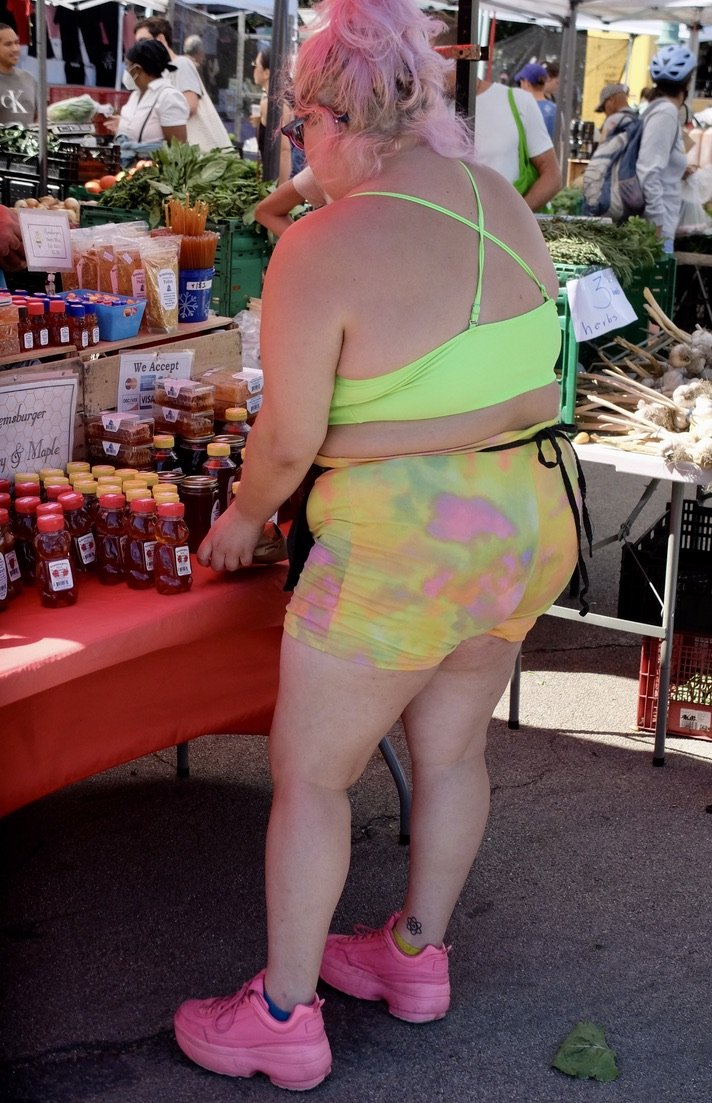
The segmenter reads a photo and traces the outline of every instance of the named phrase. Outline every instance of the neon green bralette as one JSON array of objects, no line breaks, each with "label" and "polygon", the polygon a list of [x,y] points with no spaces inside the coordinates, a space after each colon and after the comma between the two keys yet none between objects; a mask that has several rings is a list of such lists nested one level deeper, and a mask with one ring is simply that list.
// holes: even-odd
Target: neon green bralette
[{"label": "neon green bralette", "polygon": [[[337,375],[328,420],[329,425],[358,424],[379,421],[421,420],[484,409],[555,381],[554,365],[560,349],[561,333],[555,303],[530,267],[508,246],[485,229],[482,208],[476,184],[468,167],[463,164],[474,190],[478,213],[477,223],[424,199],[393,192],[372,191],[353,193],[352,198],[374,195],[396,198],[428,207],[460,222],[477,232],[479,239],[478,279],[469,327],[410,364],[378,376],[365,379],[348,379]],[[544,299],[541,305],[520,316],[479,325],[485,238],[501,248],[536,282]]]}]

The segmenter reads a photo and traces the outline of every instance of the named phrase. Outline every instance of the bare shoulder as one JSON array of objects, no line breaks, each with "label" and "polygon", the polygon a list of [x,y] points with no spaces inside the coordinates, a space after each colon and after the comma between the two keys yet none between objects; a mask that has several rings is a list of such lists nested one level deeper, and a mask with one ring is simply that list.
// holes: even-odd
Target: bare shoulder
[{"label": "bare shoulder", "polygon": [[555,296],[558,291],[558,283],[548,249],[536,218],[522,197],[507,180],[494,170],[481,164],[469,165],[477,184],[488,230],[511,248],[531,266],[547,288],[550,295]]}]

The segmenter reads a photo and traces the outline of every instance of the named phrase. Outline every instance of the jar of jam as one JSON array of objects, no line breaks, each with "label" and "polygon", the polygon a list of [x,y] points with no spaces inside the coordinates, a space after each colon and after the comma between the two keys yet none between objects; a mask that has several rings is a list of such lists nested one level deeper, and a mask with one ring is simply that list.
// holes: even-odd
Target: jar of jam
[{"label": "jar of jam", "polygon": [[185,475],[197,475],[201,473],[202,466],[207,458],[207,446],[213,438],[214,433],[191,437],[180,437],[177,444],[177,454],[180,466]]},{"label": "jar of jam", "polygon": [[59,501],[64,512],[66,526],[70,534],[73,563],[78,571],[83,572],[94,571],[96,563],[96,551],[95,540],[90,517],[88,511],[85,506],[83,494],[74,491],[60,495]]},{"label": "jar of jam", "polygon": [[184,519],[184,507],[182,503],[161,503],[158,507],[158,518],[156,524],[156,542],[154,564],[155,585],[158,592],[164,595],[171,595],[189,591],[192,585],[192,572],[188,542],[189,537],[188,528]]},{"label": "jar of jam", "polygon": [[111,586],[124,580],[123,559],[123,548],[125,532],[125,518],[124,514],[125,498],[122,493],[113,493],[100,496],[98,515],[95,526],[97,575],[101,582]]},{"label": "jar of jam", "polygon": [[126,582],[130,588],[139,589],[151,588],[154,584],[154,553],[156,541],[155,534],[157,504],[151,497],[144,497],[131,500],[127,528],[126,554],[124,566]]},{"label": "jar of jam", "polygon": [[195,553],[213,524],[220,514],[218,488],[218,482],[214,476],[186,476],[179,487],[180,498],[185,508],[185,517],[189,533],[188,542],[190,551]]},{"label": "jar of jam", "polygon": [[40,592],[41,601],[44,606],[56,608],[75,604],[77,596],[76,586],[70,556],[71,538],[66,528],[63,513],[47,513],[38,517],[35,541],[36,577]]},{"label": "jar of jam", "polygon": [[153,457],[153,465],[156,472],[169,471],[179,468],[178,456],[174,450],[175,442],[174,436],[167,434],[159,434],[154,436],[153,441],[154,450]]},{"label": "jar of jam", "polygon": [[20,566],[22,580],[25,584],[33,585],[35,580],[35,554],[34,541],[36,533],[36,509],[41,503],[38,495],[20,497],[15,499],[15,519],[14,532],[16,543],[16,549]]},{"label": "jar of jam", "polygon": [[21,574],[15,548],[15,539],[9,523],[9,515],[8,510],[0,507],[0,608],[2,608],[3,592],[7,601],[19,594],[22,588]]},{"label": "jar of jam", "polygon": [[207,445],[208,457],[203,465],[201,474],[217,478],[219,507],[220,513],[224,513],[232,501],[232,487],[237,469],[230,457],[230,444],[217,443],[213,441]]},{"label": "jar of jam", "polygon": [[180,468],[177,469],[157,472],[158,479],[155,485],[162,487],[169,486],[173,486],[177,489],[186,476]]}]

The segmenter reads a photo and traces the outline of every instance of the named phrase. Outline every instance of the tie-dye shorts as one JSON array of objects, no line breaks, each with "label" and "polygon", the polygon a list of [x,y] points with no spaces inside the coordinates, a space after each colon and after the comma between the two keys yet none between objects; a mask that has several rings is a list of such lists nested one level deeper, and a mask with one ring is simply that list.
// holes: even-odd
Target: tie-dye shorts
[{"label": "tie-dye shorts", "polygon": [[[309,497],[307,519],[315,541],[286,612],[285,630],[289,635],[317,649],[360,664],[399,670],[425,669],[437,664],[463,641],[485,633],[519,642],[568,583],[577,561],[578,543],[575,522],[559,467],[542,466],[534,443],[509,449],[387,459],[335,468],[319,476]],[[564,446],[564,460],[573,486],[577,486],[574,450]]]}]

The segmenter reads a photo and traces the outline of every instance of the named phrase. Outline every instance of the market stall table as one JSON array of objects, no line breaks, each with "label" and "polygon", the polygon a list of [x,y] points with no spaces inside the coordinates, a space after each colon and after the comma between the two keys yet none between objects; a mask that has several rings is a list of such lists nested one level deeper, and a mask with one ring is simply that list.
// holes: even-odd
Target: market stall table
[{"label": "market stall table", "polygon": [[[648,624],[592,613],[581,617],[578,609],[554,605],[548,611],[546,615],[661,639],[658,701],[653,758],[653,766],[664,766],[674,623],[674,619],[685,485],[704,486],[712,482],[712,472],[691,463],[670,464],[663,458],[598,444],[583,444],[575,447],[581,462],[591,462],[613,467],[617,473],[645,476],[656,485],[660,482],[670,482],[670,527],[668,539],[661,625]],[[511,681],[509,727],[518,727],[520,662]]]},{"label": "market stall table", "polygon": [[0,816],[71,783],[130,760],[205,734],[268,733],[277,690],[279,648],[287,596],[283,591],[286,566],[256,567],[221,576],[194,563],[194,586],[189,593],[165,598],[152,590],[134,591],[123,585],[105,586],[92,577],[81,578],[78,603],[66,609],[44,609],[34,588],[27,588],[0,616]]}]

